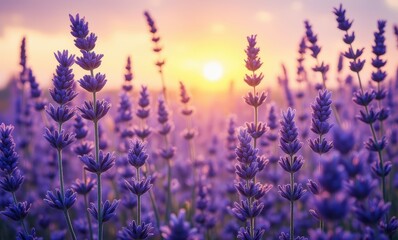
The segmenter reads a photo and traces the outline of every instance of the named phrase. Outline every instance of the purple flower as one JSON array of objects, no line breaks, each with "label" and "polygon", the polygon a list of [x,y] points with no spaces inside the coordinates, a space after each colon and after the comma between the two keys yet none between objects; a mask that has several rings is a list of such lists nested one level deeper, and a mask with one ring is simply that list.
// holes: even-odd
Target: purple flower
[{"label": "purple flower", "polygon": [[27,215],[30,209],[31,205],[31,203],[27,203],[25,200],[25,202],[21,202],[10,204],[5,210],[0,212],[2,214],[15,221],[22,221]]},{"label": "purple flower", "polygon": [[94,92],[98,92],[102,90],[106,83],[107,82],[105,74],[104,74],[97,73],[94,78],[90,75],[84,75],[83,78],[78,81],[81,87],[85,89],[86,91],[94,93]]},{"label": "purple flower", "polygon": [[128,226],[123,228],[118,234],[118,239],[123,240],[145,240],[151,238],[154,234],[154,228],[153,228],[151,223],[144,223],[144,222],[139,225],[134,220],[128,224]]},{"label": "purple flower", "polygon": [[94,33],[90,33],[90,35],[84,38],[77,38],[74,40],[75,44],[76,47],[80,49],[88,52],[94,49],[95,48],[95,44],[97,39],[97,37]]},{"label": "purple flower", "polygon": [[[261,60],[258,56],[259,51],[260,49],[255,47],[257,43],[256,40],[256,35],[252,35],[247,37],[248,45],[246,50],[245,51],[247,58],[245,61],[246,65],[246,68],[250,71],[254,72],[260,68],[262,64]],[[253,78],[247,79],[247,75],[245,80],[247,84],[253,87],[256,86],[261,82],[262,78],[262,74],[258,75],[260,76],[253,75]]]},{"label": "purple flower", "polygon": [[88,23],[85,21],[84,17],[82,18],[81,19],[78,13],[75,18],[71,15],[69,15],[70,20],[71,24],[70,26],[72,31],[71,32],[72,35],[77,38],[85,38],[89,33],[88,27]]},{"label": "purple flower", "polygon": [[251,236],[250,233],[250,229],[248,227],[244,228],[242,226],[239,231],[237,237],[240,240],[261,240],[264,234],[265,230],[261,229],[255,230],[254,235],[255,236]]},{"label": "purple flower", "polygon": [[302,144],[299,142],[298,137],[298,132],[294,119],[295,115],[295,111],[290,108],[288,108],[287,112],[283,112],[282,114],[282,118],[283,118],[280,122],[281,126],[280,135],[280,147],[282,151],[291,156],[297,153],[301,148]]},{"label": "purple flower", "polygon": [[114,166],[115,162],[115,158],[112,153],[108,153],[105,155],[101,150],[99,153],[98,162],[96,162],[93,155],[85,155],[80,157],[80,159],[85,165],[85,169],[90,172],[98,174],[105,172]]},{"label": "purple flower", "polygon": [[[107,199],[103,205],[101,209],[102,209],[100,216],[102,220],[102,222],[106,222],[110,220],[113,216],[116,216],[116,209],[120,201],[118,200],[113,200],[113,202],[111,204]],[[88,210],[93,217],[97,220],[98,220],[98,213],[97,209],[93,203],[91,203],[91,207]]]},{"label": "purple flower", "polygon": [[12,173],[8,175],[8,174],[2,179],[0,179],[0,188],[7,192],[15,193],[20,187],[22,184],[24,180],[24,176],[22,175],[18,169],[17,169],[12,172]]},{"label": "purple flower", "polygon": [[264,204],[261,202],[256,200],[254,201],[250,204],[248,200],[244,200],[240,202],[240,204],[236,202],[234,204],[234,208],[232,208],[232,214],[238,219],[243,222],[244,222],[248,219],[254,218],[258,216],[264,208]]},{"label": "purple flower", "polygon": [[183,104],[187,104],[190,100],[190,98],[188,94],[184,84],[182,83],[184,82],[180,82],[180,93],[181,101]]},{"label": "purple flower", "polygon": [[346,10],[342,8],[342,4],[340,4],[339,8],[334,8],[334,14],[335,14],[337,18],[336,19],[338,24],[338,28],[343,31],[348,31],[350,28],[352,24],[352,21],[348,21],[350,20],[346,19],[345,14]]},{"label": "purple flower", "polygon": [[315,205],[318,211],[318,212],[322,218],[323,219],[331,221],[336,221],[340,220],[344,218],[348,212],[349,207],[348,203],[348,199],[343,196],[342,194],[338,194],[337,196],[332,197],[327,194],[322,194],[316,198]]},{"label": "purple flower", "polygon": [[148,155],[146,154],[144,142],[137,140],[136,141],[131,143],[131,146],[128,153],[128,161],[133,167],[138,168],[142,167],[144,165],[148,158]]},{"label": "purple flower", "polygon": [[285,171],[290,173],[294,173],[301,169],[302,165],[304,164],[304,160],[302,156],[295,156],[291,158],[286,156],[287,157],[281,157],[279,161],[278,162],[279,164]]},{"label": "purple flower", "polygon": [[363,91],[358,91],[354,93],[353,101],[357,104],[361,106],[367,106],[375,99],[376,95],[376,93],[372,90],[367,90],[369,91],[361,92]]},{"label": "purple flower", "polygon": [[292,202],[295,201],[299,200],[305,193],[306,191],[302,186],[301,184],[294,183],[293,187],[289,184],[281,186],[281,185],[278,186],[279,192],[282,197]]},{"label": "purple flower", "polygon": [[67,189],[63,197],[62,193],[57,189],[56,188],[55,193],[55,195],[52,191],[48,191],[44,200],[51,207],[60,210],[66,210],[72,207],[76,200],[76,192],[75,192],[71,189]]},{"label": "purple flower", "polygon": [[76,64],[77,64],[82,68],[88,71],[91,71],[97,68],[101,65],[101,60],[104,55],[102,54],[97,54],[94,52],[89,52],[82,50],[81,49],[81,53],[84,55],[81,57],[77,57],[76,60]]},{"label": "purple flower", "polygon": [[173,213],[171,216],[170,221],[168,226],[165,226],[161,228],[161,233],[162,237],[166,240],[188,240],[193,239],[193,238],[197,231],[197,229],[193,228],[191,228],[189,222],[186,221],[185,213],[185,209],[180,209],[178,215],[178,216]]},{"label": "purple flower", "polygon": [[249,105],[254,107],[258,107],[258,106],[262,105],[267,98],[267,94],[263,92],[260,93],[256,92],[255,95],[251,92],[249,92],[244,98],[245,102]]},{"label": "purple flower", "polygon": [[62,124],[71,119],[74,115],[74,111],[66,105],[62,105],[55,107],[51,104],[49,104],[49,106],[46,110],[47,114],[56,122],[60,124]]},{"label": "purple flower", "polygon": [[52,147],[58,150],[61,150],[70,145],[75,139],[75,135],[72,133],[65,133],[64,129],[63,131],[62,129],[60,133],[58,130],[50,131],[47,127],[45,132],[44,137],[50,144]]},{"label": "purple flower", "polygon": [[18,155],[15,150],[15,143],[13,138],[12,135],[11,135],[14,129],[14,126],[10,125],[6,125],[3,123],[1,124],[0,125],[0,169],[8,174],[11,174],[17,168],[18,162]]},{"label": "purple flower", "polygon": [[382,218],[388,211],[391,205],[390,203],[385,203],[381,200],[377,198],[374,198],[369,200],[369,204],[367,204],[367,206],[362,203],[358,203],[354,208],[354,213],[357,219],[363,223],[369,225],[375,225],[379,223]]},{"label": "purple flower", "polygon": [[77,115],[75,119],[74,127],[75,131],[74,130],[76,139],[82,139],[86,137],[88,133],[88,129],[85,123],[80,115]]},{"label": "purple flower", "polygon": [[81,107],[77,107],[80,111],[83,118],[90,121],[97,122],[107,114],[111,106],[107,101],[103,100],[99,101],[98,99],[95,103],[95,107],[92,101],[85,101],[83,106]]},{"label": "purple flower", "polygon": [[388,223],[383,222],[385,221],[380,222],[379,227],[388,235],[391,240],[397,231],[398,229],[398,219],[394,216],[393,216]]},{"label": "purple flower", "polygon": [[77,155],[82,156],[88,154],[92,151],[94,147],[92,142],[85,141],[76,146],[73,150]]},{"label": "purple flower", "polygon": [[252,181],[248,184],[241,182],[235,184],[235,187],[240,194],[241,195],[247,198],[254,198],[258,200],[262,198],[272,187],[272,185],[263,185],[259,183],[254,184]]},{"label": "purple flower", "polygon": [[147,177],[149,178],[146,178],[138,180],[134,178],[133,179],[132,183],[130,183],[126,180],[125,179],[125,184],[129,191],[135,195],[140,196],[144,194],[152,188],[151,177]]},{"label": "purple flower", "polygon": [[61,105],[63,105],[71,101],[75,98],[77,94],[74,90],[74,76],[70,68],[74,62],[74,55],[69,55],[68,51],[64,50],[62,53],[58,51],[55,55],[55,57],[59,64],[56,69],[56,73],[53,77],[53,82],[54,88],[50,90],[50,94],[54,101]]},{"label": "purple flower", "polygon": [[75,190],[77,194],[83,195],[87,195],[93,188],[95,184],[95,180],[93,179],[88,178],[86,182],[86,183],[81,181],[80,179],[77,179],[75,183],[72,184],[72,189],[74,189]]},{"label": "purple flower", "polygon": [[370,195],[372,191],[377,185],[377,183],[369,177],[357,177],[359,178],[349,181],[346,185],[347,190],[350,196],[354,197],[355,198],[360,201],[365,199]]},{"label": "purple flower", "polygon": [[[153,19],[147,10],[146,12],[145,10],[144,15],[146,18],[149,28],[150,28],[150,32],[153,34],[155,34],[157,31],[154,20]],[[155,42],[159,41],[157,40],[159,39],[154,39]]]}]

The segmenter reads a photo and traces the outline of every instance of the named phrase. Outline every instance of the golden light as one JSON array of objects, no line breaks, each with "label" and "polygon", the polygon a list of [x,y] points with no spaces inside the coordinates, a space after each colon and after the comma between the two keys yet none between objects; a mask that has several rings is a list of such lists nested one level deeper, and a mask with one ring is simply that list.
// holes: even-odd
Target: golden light
[{"label": "golden light", "polygon": [[219,62],[215,61],[211,61],[206,63],[203,68],[203,74],[204,76],[208,81],[215,82],[221,79],[222,76],[224,72],[224,70],[222,66]]}]

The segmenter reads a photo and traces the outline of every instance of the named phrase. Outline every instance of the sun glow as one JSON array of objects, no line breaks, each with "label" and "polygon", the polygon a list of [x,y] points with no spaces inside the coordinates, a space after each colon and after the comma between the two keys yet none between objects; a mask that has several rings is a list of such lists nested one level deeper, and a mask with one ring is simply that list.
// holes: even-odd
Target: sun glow
[{"label": "sun glow", "polygon": [[215,61],[211,61],[206,63],[203,68],[203,74],[206,79],[211,82],[215,82],[220,80],[223,75],[224,71],[223,67],[219,62]]}]

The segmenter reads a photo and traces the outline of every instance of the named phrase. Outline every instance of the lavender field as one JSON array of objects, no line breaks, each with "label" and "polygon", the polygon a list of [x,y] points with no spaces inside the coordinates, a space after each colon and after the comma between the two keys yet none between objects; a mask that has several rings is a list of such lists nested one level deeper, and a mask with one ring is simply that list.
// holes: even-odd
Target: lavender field
[{"label": "lavender field", "polygon": [[[261,30],[240,36],[243,45],[238,66],[224,67],[222,61],[206,59],[201,77],[185,75],[175,69],[173,53],[165,50],[174,43],[166,40],[168,25],[149,9],[140,11],[140,15],[145,31],[143,40],[148,48],[139,50],[143,55],[133,53],[126,47],[122,66],[105,65],[115,46],[102,44],[111,40],[96,33],[102,28],[82,12],[61,16],[65,21],[59,31],[65,41],[65,48],[56,49],[49,59],[41,59],[51,70],[51,81],[39,80],[45,74],[35,69],[35,50],[30,51],[30,35],[23,32],[17,33],[19,51],[12,52],[19,58],[12,78],[1,80],[0,103],[0,240],[70,239],[95,240],[137,240],[141,239],[188,240],[238,239],[243,240],[277,239],[282,240],[371,240],[398,239],[398,60],[398,25],[383,16],[357,33],[356,28],[364,19],[353,18],[350,13],[354,10],[337,3],[334,8],[321,10],[327,14],[321,20],[312,15],[299,20],[301,37],[293,40],[295,52],[281,55],[293,64],[276,62],[262,52],[279,47],[265,44],[267,36],[278,34]],[[326,31],[339,38],[339,43],[322,45],[324,37],[317,31],[325,32],[326,19],[335,25]],[[278,76],[274,77],[266,70],[277,65]],[[119,81],[106,72],[110,69],[118,71]],[[289,36],[278,35],[282,45]],[[364,34],[372,42],[360,41]],[[218,24],[215,32],[226,31]],[[147,57],[152,61],[148,65],[142,63]],[[221,39],[226,45],[234,39]],[[267,14],[259,18],[268,21]],[[191,50],[181,47],[182,52]],[[42,44],[40,50],[48,49]]]}]

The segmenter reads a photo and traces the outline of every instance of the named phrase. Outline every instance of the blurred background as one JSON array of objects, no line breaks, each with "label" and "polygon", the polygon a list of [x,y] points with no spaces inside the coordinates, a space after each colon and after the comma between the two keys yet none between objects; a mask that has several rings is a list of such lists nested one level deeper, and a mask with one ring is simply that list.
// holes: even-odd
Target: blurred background
[{"label": "blurred background", "polygon": [[[328,74],[330,86],[335,86],[335,75],[339,51],[344,50],[345,46],[341,40],[342,34],[336,27],[335,15],[331,11],[342,1],[296,0],[282,0],[278,1],[264,0],[249,1],[233,0],[204,1],[153,0],[141,1],[121,0],[117,1],[97,0],[76,1],[30,0],[1,1],[0,15],[0,89],[5,87],[12,77],[18,75],[19,67],[19,50],[22,37],[27,37],[27,46],[28,66],[33,69],[38,81],[45,90],[49,87],[56,63],[53,53],[58,50],[68,49],[77,54],[70,31],[68,14],[79,14],[87,19],[90,29],[98,35],[96,51],[105,55],[101,69],[108,77],[107,90],[119,89],[123,82],[124,66],[128,55],[132,58],[135,85],[146,84],[151,89],[157,89],[161,86],[155,65],[156,57],[152,51],[152,44],[143,12],[148,10],[156,22],[166,63],[164,72],[168,86],[172,89],[178,87],[178,81],[183,80],[189,88],[199,91],[228,91],[232,84],[236,89],[247,88],[242,80],[246,71],[244,64],[244,50],[246,46],[246,36],[257,33],[258,45],[261,49],[260,55],[264,63],[261,69],[265,76],[265,88],[277,87],[277,76],[281,74],[281,62],[286,65],[290,78],[295,79],[298,45],[305,32],[303,21],[309,20],[317,34],[322,51],[319,57],[330,65],[331,69]],[[386,69],[390,73],[395,72],[395,67],[398,63],[395,39],[393,35],[393,24],[398,23],[398,0],[352,0],[344,2],[348,17],[355,20],[353,27],[357,37],[354,47],[365,47],[365,57],[370,63],[373,34],[376,30],[376,21],[381,17],[387,21],[386,38],[388,63]],[[370,77],[371,65],[366,63],[363,76]],[[316,63],[309,56],[305,62],[308,68]],[[83,75],[76,70],[76,78]]]}]

